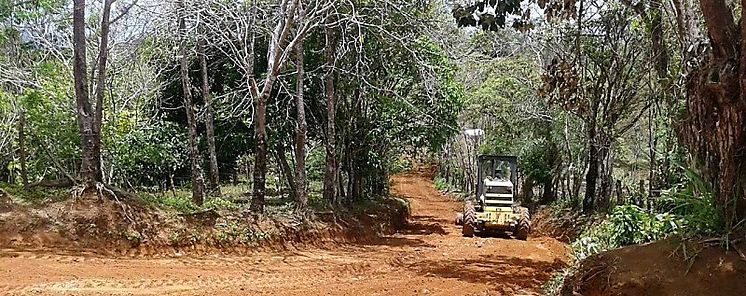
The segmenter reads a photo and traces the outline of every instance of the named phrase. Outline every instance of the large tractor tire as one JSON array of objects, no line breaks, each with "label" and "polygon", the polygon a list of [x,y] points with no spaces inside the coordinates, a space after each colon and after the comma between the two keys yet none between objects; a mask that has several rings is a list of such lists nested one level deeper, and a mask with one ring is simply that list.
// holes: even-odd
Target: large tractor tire
[{"label": "large tractor tire", "polygon": [[463,218],[463,223],[462,232],[463,236],[468,237],[473,237],[475,231],[476,223],[476,213],[473,205],[470,200],[465,203]]},{"label": "large tractor tire", "polygon": [[530,232],[531,226],[531,222],[528,209],[523,207],[519,208],[520,216],[515,229],[514,234],[515,237],[521,240],[527,240]]}]

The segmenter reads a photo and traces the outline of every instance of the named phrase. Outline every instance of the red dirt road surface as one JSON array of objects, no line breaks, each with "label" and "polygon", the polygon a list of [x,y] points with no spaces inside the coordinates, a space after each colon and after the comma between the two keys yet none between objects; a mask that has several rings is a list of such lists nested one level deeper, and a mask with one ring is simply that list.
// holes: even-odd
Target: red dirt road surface
[{"label": "red dirt road surface", "polygon": [[412,215],[409,226],[394,235],[382,237],[371,242],[342,244],[326,249],[305,249],[298,251],[260,252],[250,256],[233,256],[227,255],[150,258],[105,257],[85,254],[61,255],[14,250],[0,250],[0,295],[305,295],[536,295],[541,293],[541,285],[550,278],[552,272],[566,265],[567,251],[563,244],[551,238],[531,238],[527,241],[499,237],[481,238],[464,238],[453,222],[456,212],[461,210],[461,203],[452,200],[437,192],[428,177],[412,174],[393,177],[393,192],[411,201]]}]

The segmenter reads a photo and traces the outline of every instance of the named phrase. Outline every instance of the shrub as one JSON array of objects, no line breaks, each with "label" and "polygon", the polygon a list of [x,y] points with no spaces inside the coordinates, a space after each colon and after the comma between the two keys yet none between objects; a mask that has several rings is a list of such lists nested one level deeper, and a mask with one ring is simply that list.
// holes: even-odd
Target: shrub
[{"label": "shrub", "polygon": [[686,234],[690,236],[703,235],[717,235],[725,232],[726,226],[722,213],[717,208],[713,196],[713,192],[699,176],[694,171],[684,168],[686,180],[684,183],[678,184],[670,189],[663,192],[660,201],[657,206],[657,211],[669,213],[682,217]]},{"label": "shrub", "polygon": [[681,217],[668,213],[662,213],[658,214],[650,213],[635,205],[624,205],[615,207],[608,219],[601,223],[591,227],[582,234],[579,239],[572,243],[572,247],[575,259],[582,260],[592,255],[606,250],[634,244],[639,244],[661,239],[673,234],[679,233],[680,230],[685,223]]},{"label": "shrub", "polygon": [[168,194],[161,195],[144,192],[139,193],[140,199],[161,208],[167,208],[175,210],[179,212],[185,213],[189,213],[197,211],[199,209],[192,201],[189,194],[185,192],[177,191],[178,194],[174,195]]},{"label": "shrub", "polygon": [[413,165],[411,161],[408,159],[397,157],[391,157],[389,160],[389,173],[394,174],[407,171],[411,169],[412,169]]},{"label": "shrub", "polygon": [[449,190],[451,186],[447,183],[445,179],[440,177],[436,177],[435,182],[434,181],[436,189],[440,191],[447,191]]}]

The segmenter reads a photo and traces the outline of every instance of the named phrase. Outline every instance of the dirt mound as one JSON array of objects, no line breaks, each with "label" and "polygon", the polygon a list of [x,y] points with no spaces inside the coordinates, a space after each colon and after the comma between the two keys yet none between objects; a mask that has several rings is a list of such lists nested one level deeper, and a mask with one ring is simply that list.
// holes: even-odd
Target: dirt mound
[{"label": "dirt mound", "polygon": [[[732,247],[729,251],[719,246],[714,246],[701,243],[682,242],[678,239],[669,239],[648,244],[625,247],[597,254],[583,261],[578,271],[566,279],[560,295],[746,295],[746,262]],[[742,243],[738,248],[743,249],[746,245]]]},{"label": "dirt mound", "polygon": [[572,242],[579,236],[582,231],[600,219],[595,218],[595,217],[584,215],[579,211],[574,211],[567,209],[554,209],[550,207],[543,207],[538,210],[532,218],[532,236],[539,236],[550,237],[568,243]]},{"label": "dirt mound", "polygon": [[219,251],[242,252],[263,247],[284,249],[305,244],[319,245],[349,240],[364,240],[381,233],[392,233],[404,226],[409,213],[406,202],[398,199],[382,199],[363,209],[341,210],[330,214],[328,221],[318,218],[289,215],[278,215],[256,219],[250,218],[237,211],[219,213],[213,210],[187,214],[163,210],[136,198],[125,198],[119,199],[99,198],[94,194],[41,205],[27,205],[14,202],[6,193],[0,196],[0,248],[81,251],[103,254],[208,253]]}]

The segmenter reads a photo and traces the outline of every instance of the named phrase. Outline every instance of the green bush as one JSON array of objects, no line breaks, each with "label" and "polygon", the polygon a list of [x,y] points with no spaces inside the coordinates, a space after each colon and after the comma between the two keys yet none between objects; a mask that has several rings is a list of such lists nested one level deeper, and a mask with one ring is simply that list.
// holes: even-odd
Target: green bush
[{"label": "green bush", "polygon": [[436,189],[440,191],[448,191],[451,187],[446,181],[445,179],[440,177],[436,177],[435,182],[434,181]]},{"label": "green bush", "polygon": [[177,191],[177,195],[166,194],[162,195],[143,192],[139,194],[140,199],[161,208],[166,208],[175,210],[179,212],[186,213],[196,212],[199,208],[192,201],[190,197],[191,195],[188,193]]},{"label": "green bush", "polygon": [[716,235],[724,233],[726,229],[726,224],[721,212],[717,209],[711,188],[694,172],[688,169],[684,169],[686,180],[684,183],[678,184],[669,190],[663,192],[660,201],[656,207],[659,212],[665,212],[680,216],[683,218],[686,234],[690,236],[701,235]]},{"label": "green bush", "polygon": [[658,214],[650,213],[635,205],[625,205],[615,207],[608,219],[586,230],[579,239],[572,243],[572,249],[576,260],[582,260],[592,255],[606,250],[634,244],[639,244],[662,239],[670,235],[677,234],[685,223],[681,217],[668,213],[662,213]]},{"label": "green bush", "polygon": [[308,156],[306,162],[306,166],[308,169],[308,181],[319,181],[323,180],[326,160],[326,154],[323,146],[312,149],[308,152]]},{"label": "green bush", "polygon": [[397,156],[398,157],[392,157],[389,162],[389,173],[394,174],[404,172],[410,170],[413,166],[412,162],[408,159],[404,159]]},{"label": "green bush", "polygon": [[702,179],[696,173],[691,170],[684,168],[686,175],[685,181],[664,192],[658,201],[654,211],[647,211],[635,205],[616,206],[607,220],[588,229],[581,236],[572,246],[576,259],[581,260],[589,256],[602,251],[634,244],[639,244],[662,239],[675,234],[686,236],[717,235],[723,233],[726,228],[722,215],[715,205],[712,191]]},{"label": "green bush", "polygon": [[236,203],[232,200],[220,197],[213,197],[207,199],[204,204],[202,208],[209,209],[222,210],[237,211],[240,207],[240,205]]},{"label": "green bush", "polygon": [[61,189],[48,188],[40,186],[31,186],[27,188],[20,185],[12,184],[0,184],[0,189],[2,189],[12,196],[26,203],[37,205],[45,204],[51,202],[56,202],[65,200],[71,197],[69,190]]}]

